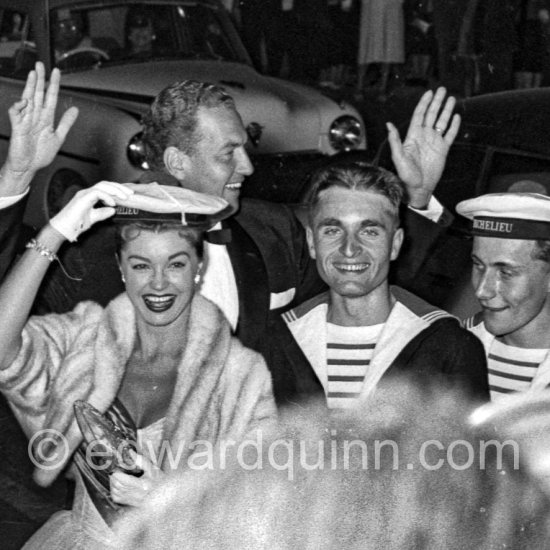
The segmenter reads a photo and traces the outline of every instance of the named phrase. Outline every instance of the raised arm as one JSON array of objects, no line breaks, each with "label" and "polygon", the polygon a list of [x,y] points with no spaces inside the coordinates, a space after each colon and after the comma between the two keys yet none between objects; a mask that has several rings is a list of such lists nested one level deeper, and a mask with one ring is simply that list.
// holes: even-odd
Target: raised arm
[{"label": "raised arm", "polygon": [[56,68],[52,73],[50,84],[45,95],[45,73],[43,63],[37,63],[35,70],[29,73],[21,99],[10,108],[9,113],[12,130],[7,158],[0,171],[0,281],[3,279],[17,252],[17,246],[26,201],[18,200],[18,196],[25,193],[37,170],[45,167],[53,160],[78,114],[78,110],[74,107],[67,110],[62,117],[58,127],[54,128],[54,115],[58,97],[59,85],[59,72]]},{"label": "raised arm", "polygon": [[[32,305],[43,278],[50,264],[62,243],[66,240],[76,240],[79,234],[85,231],[95,223],[113,215],[117,199],[125,200],[133,192],[118,183],[101,182],[92,187],[78,192],[73,198],[40,232],[8,275],[0,288],[0,369],[7,368],[18,353],[21,343],[21,335]],[[94,207],[101,200],[106,206]]]},{"label": "raised arm", "polygon": [[387,122],[389,144],[391,148],[392,157],[397,173],[406,186],[409,196],[409,205],[414,208],[423,209],[427,207],[434,190],[442,175],[449,150],[457,135],[460,125],[460,116],[456,114],[452,115],[456,101],[454,97],[449,97],[445,102],[446,92],[445,88],[439,87],[435,94],[431,91],[424,93],[416,107],[404,142],[402,142],[395,126]]},{"label": "raised arm", "polygon": [[78,115],[78,108],[70,107],[62,116],[58,126],[53,125],[59,90],[60,74],[58,68],[52,71],[49,85],[46,92],[44,65],[38,61],[35,69],[29,73],[21,99],[9,109],[9,116],[12,129],[7,159],[0,170],[0,197],[17,195],[25,192],[37,171],[49,165],[54,159]]}]

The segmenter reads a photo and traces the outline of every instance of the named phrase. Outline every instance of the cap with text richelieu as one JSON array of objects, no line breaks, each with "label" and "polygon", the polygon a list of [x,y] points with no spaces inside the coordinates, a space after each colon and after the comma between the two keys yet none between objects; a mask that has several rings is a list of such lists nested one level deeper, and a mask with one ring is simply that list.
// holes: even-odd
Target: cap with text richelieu
[{"label": "cap with text richelieu", "polygon": [[472,220],[472,235],[477,236],[527,240],[550,239],[550,196],[534,193],[493,193],[466,200],[459,203],[456,208],[457,213]]},{"label": "cap with text richelieu", "polygon": [[140,184],[126,183],[125,186],[135,191],[128,199],[123,200],[117,199],[116,211],[112,221],[122,223],[127,222],[148,221],[153,222],[176,221],[185,226],[207,230],[226,217],[231,214],[231,207],[223,198],[178,187],[161,185],[156,183]]}]

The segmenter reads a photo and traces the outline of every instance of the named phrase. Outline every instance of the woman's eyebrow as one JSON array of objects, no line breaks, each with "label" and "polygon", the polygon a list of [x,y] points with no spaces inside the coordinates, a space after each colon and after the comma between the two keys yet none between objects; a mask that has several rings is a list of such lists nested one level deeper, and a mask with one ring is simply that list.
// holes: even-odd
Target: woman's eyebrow
[{"label": "woman's eyebrow", "polygon": [[189,258],[189,254],[188,253],[184,251],[179,251],[181,252],[178,252],[169,256],[169,260],[171,260],[181,255],[183,255]]}]

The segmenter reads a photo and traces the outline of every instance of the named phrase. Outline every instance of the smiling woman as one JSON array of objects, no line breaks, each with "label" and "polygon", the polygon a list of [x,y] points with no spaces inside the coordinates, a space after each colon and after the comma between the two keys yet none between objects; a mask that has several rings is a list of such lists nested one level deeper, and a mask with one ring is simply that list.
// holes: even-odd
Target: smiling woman
[{"label": "smiling woman", "polygon": [[185,325],[187,321],[189,305],[200,279],[203,256],[203,239],[201,231],[183,228],[181,224],[157,222],[139,222],[121,226],[117,232],[117,246],[120,269],[125,283],[126,291],[142,322],[155,326],[167,325],[175,322]]},{"label": "smiling woman", "polygon": [[[58,513],[28,542],[25,548],[119,548],[113,528],[129,507],[139,506],[168,471],[190,468],[198,440],[216,446],[228,441],[235,443],[270,425],[275,416],[270,377],[261,355],[243,347],[231,334],[231,329],[221,310],[198,293],[203,259],[203,233],[228,212],[226,200],[178,188],[164,188],[156,184],[136,186],[102,182],[80,192],[44,227],[0,288],[0,388],[10,402],[23,429],[34,444],[35,481],[46,486],[70,463],[77,485],[73,510]],[[82,302],[69,314],[26,317],[48,267],[64,240],[74,241],[90,226],[113,215],[119,224],[117,231],[119,265],[126,291],[103,308],[94,302]],[[95,460],[94,450],[105,451],[104,441],[127,440],[134,464],[117,460],[116,451],[108,462]],[[87,431],[79,414],[81,409],[94,412],[97,422]],[[139,206],[149,202],[156,212],[139,210]]]}]

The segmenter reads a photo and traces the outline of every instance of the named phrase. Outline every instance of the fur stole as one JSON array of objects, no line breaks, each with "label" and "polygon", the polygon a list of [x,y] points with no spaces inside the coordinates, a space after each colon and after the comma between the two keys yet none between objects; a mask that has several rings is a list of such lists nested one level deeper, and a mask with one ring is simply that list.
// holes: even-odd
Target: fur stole
[{"label": "fur stole", "polygon": [[[42,445],[41,454],[46,456],[47,469],[39,467],[35,470],[34,478],[41,486],[50,484],[64,467],[82,439],[73,411],[73,402],[78,399],[84,399],[103,412],[111,405],[120,387],[126,364],[134,346],[137,334],[135,311],[127,295],[123,294],[116,298],[104,309],[92,302],[81,303],[72,312],[62,315],[50,315],[31,318],[25,329],[21,351],[13,365],[0,375],[0,383],[28,437],[45,428],[59,432],[57,444]],[[240,439],[264,420],[272,420],[275,415],[270,376],[260,355],[244,347],[231,335],[230,328],[222,313],[214,304],[197,294],[192,301],[186,348],[179,367],[176,383],[165,421],[163,440],[181,452],[179,464],[185,464],[185,458],[193,451],[188,445],[199,438],[216,444],[222,438]]]}]

